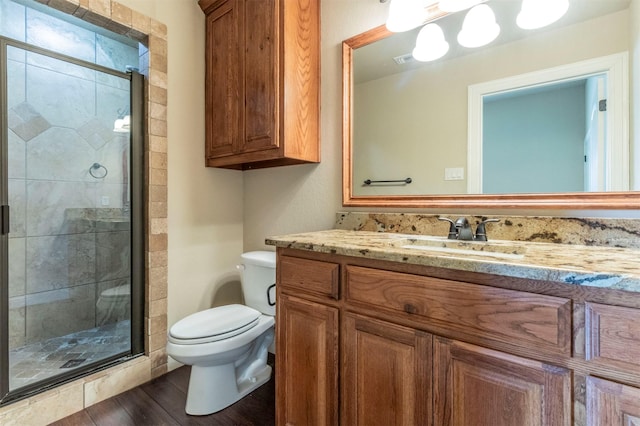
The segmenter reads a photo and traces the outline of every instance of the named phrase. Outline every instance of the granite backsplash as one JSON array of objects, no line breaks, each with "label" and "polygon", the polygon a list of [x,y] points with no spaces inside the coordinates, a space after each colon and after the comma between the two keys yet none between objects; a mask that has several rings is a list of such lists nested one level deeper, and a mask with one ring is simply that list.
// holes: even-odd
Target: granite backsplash
[{"label": "granite backsplash", "polygon": [[[474,230],[478,223],[487,218],[498,218],[500,222],[487,224],[487,233],[489,240],[500,240],[523,241],[629,248],[640,248],[640,219],[599,218],[579,218],[496,215],[480,216],[467,216]],[[430,215],[426,214],[407,213],[337,212],[335,229],[348,230],[446,236],[449,228],[449,223],[438,220],[438,217],[447,217],[454,220],[462,215],[456,214]]]}]

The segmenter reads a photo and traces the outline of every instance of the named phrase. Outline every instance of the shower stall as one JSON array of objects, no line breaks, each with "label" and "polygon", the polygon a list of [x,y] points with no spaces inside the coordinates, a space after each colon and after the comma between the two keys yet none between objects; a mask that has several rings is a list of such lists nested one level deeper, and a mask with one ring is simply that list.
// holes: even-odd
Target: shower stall
[{"label": "shower stall", "polygon": [[0,0],[0,203],[1,207],[0,244],[0,402],[9,402],[142,353],[143,275],[143,181],[143,78],[137,71],[141,48],[135,42],[67,17],[54,15],[34,2]]}]

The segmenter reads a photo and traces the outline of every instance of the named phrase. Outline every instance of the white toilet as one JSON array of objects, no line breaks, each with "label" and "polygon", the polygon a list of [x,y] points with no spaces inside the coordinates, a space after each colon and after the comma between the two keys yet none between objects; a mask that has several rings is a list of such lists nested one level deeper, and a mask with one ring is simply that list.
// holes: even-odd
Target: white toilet
[{"label": "white toilet", "polygon": [[224,409],[268,381],[271,375],[271,368],[267,363],[268,350],[274,338],[275,294],[275,252],[255,251],[241,254],[242,264],[238,266],[242,273],[241,281],[245,305],[235,304],[213,308],[190,315],[174,324],[168,332],[167,354],[180,363],[192,366],[185,411],[192,415],[207,415]]},{"label": "white toilet", "polygon": [[130,314],[131,310],[130,305],[131,298],[130,293],[130,284],[126,284],[115,287],[112,287],[102,291],[96,303],[96,325],[99,326],[115,323],[130,319]]}]

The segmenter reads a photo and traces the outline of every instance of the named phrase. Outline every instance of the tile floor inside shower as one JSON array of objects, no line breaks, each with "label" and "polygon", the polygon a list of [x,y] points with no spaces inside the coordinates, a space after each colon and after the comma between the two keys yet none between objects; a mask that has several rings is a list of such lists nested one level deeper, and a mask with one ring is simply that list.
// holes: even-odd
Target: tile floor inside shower
[{"label": "tile floor inside shower", "polygon": [[10,389],[12,390],[80,368],[92,363],[130,350],[131,332],[129,319],[109,324],[81,331],[16,348],[11,350],[9,359],[10,367]]}]

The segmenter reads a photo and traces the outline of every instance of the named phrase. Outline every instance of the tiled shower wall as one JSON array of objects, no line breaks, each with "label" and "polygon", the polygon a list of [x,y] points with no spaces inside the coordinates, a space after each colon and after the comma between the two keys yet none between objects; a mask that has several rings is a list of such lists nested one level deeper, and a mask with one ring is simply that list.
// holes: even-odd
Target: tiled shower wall
[{"label": "tiled shower wall", "polygon": [[[128,148],[128,134],[113,133],[113,123],[129,104],[128,81],[10,47],[8,56],[9,82],[8,116],[9,120],[9,189],[12,221],[9,243],[10,269],[10,348],[96,326],[102,316],[95,306],[103,290],[129,283],[129,237],[128,212],[121,211],[127,201],[123,164]],[[140,52],[136,46],[72,24],[8,0],[0,0],[0,28],[4,36],[122,71],[126,65],[138,66]],[[88,172],[94,163],[103,164],[108,172],[104,178],[95,178]],[[94,171],[95,176],[102,176],[104,169]]]}]

